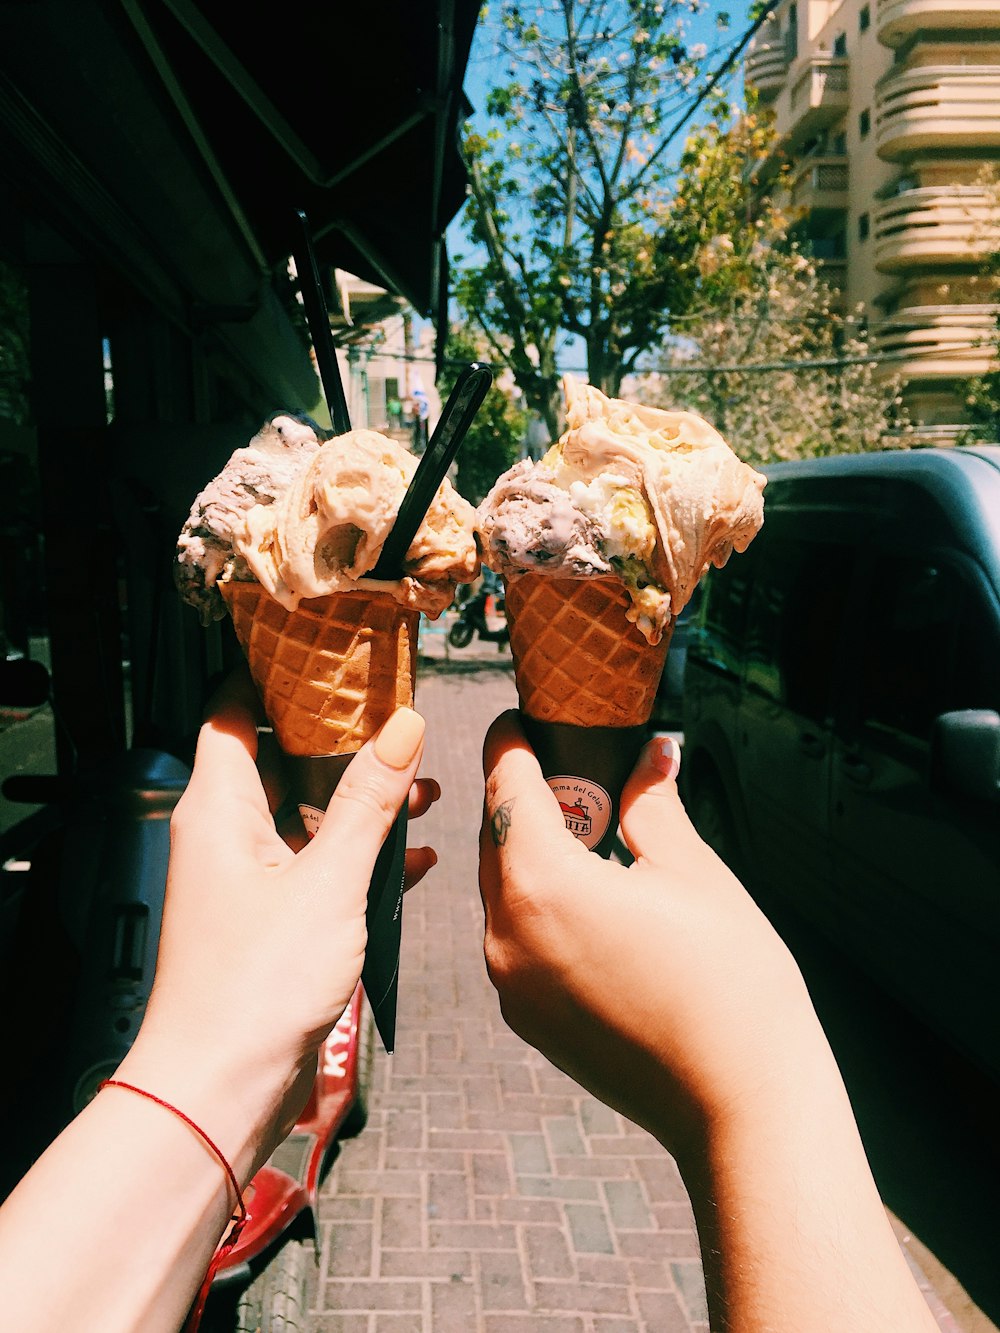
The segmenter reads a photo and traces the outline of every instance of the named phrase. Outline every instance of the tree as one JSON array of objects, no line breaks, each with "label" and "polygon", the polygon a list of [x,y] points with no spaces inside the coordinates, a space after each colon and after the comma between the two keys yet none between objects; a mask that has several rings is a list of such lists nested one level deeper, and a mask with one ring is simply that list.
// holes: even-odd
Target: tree
[{"label": "tree", "polygon": [[[558,355],[566,336],[582,341],[590,382],[613,395],[642,354],[661,341],[677,291],[677,256],[664,241],[659,224],[671,174],[664,133],[671,118],[688,97],[705,51],[685,43],[681,16],[694,6],[679,0],[537,0],[530,10],[513,0],[501,0],[496,16],[488,19],[509,78],[490,93],[485,108],[492,124],[483,132],[470,128],[464,145],[471,186],[466,225],[478,252],[458,269],[454,293],[470,321],[481,329],[495,356],[509,364],[528,405],[556,436],[561,403]],[[716,21],[724,29],[729,18],[720,11]]]},{"label": "tree", "polygon": [[[965,399],[970,421],[968,428],[959,438],[959,443],[968,444],[981,442],[1000,443],[1000,370],[994,369],[970,381],[968,385]],[[1000,360],[1000,320],[998,320],[995,336],[995,355]]]},{"label": "tree", "polygon": [[689,138],[683,155],[680,182],[665,228],[682,256],[679,279],[686,285],[686,315],[675,320],[655,371],[644,376],[640,396],[653,403],[696,411],[710,419],[744,459],[760,463],[807,455],[853,452],[884,447],[891,429],[901,443],[907,431],[901,408],[901,380],[878,367],[860,310],[849,316],[841,312],[838,292],[827,283],[804,243],[796,242],[796,216],[779,205],[784,192],[781,174],[767,199],[759,196],[753,165],[777,150],[772,129],[752,108],[733,125],[720,118]]},{"label": "tree", "polygon": [[[969,418],[969,427],[959,438],[959,443],[1000,442],[1000,309],[998,307],[991,336],[984,341],[990,353],[994,368],[967,382],[965,400]],[[992,215],[986,224],[988,232],[986,239],[990,252],[981,274],[988,291],[995,295],[1000,292],[1000,171],[991,165],[983,169],[979,179],[992,204]]]},{"label": "tree", "polygon": [[698,412],[712,422],[741,457],[755,464],[799,457],[883,449],[891,439],[904,444],[908,428],[901,406],[901,379],[881,372],[870,347],[864,322],[843,317],[833,306],[834,297],[805,256],[792,257],[771,250],[761,254],[752,288],[733,291],[725,302],[701,314],[671,346],[664,367],[643,377],[641,397],[650,404]]},{"label": "tree", "polygon": [[[472,423],[457,456],[457,489],[470,503],[479,504],[499,475],[508,469],[519,458],[527,424],[527,413],[514,402],[510,393],[495,381]],[[450,394],[462,365],[476,360],[489,361],[480,338],[466,328],[459,326],[450,331],[445,350],[445,363],[440,378],[442,398]]]}]

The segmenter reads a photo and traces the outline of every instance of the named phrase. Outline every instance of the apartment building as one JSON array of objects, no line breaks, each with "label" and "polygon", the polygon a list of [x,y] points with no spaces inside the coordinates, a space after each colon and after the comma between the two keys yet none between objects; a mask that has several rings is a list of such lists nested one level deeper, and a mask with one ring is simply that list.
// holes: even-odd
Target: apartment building
[{"label": "apartment building", "polygon": [[846,310],[862,304],[876,351],[905,379],[905,405],[926,441],[954,440],[964,419],[962,382],[990,367],[987,340],[995,324],[997,294],[981,276],[983,258],[998,245],[996,219],[980,177],[984,167],[1000,160],[1000,9],[995,0],[781,0],[757,35],[745,61],[745,80],[774,114],[781,147],[757,172],[761,181],[773,183],[781,160],[792,164],[786,185],[815,255],[830,280],[842,290]]}]

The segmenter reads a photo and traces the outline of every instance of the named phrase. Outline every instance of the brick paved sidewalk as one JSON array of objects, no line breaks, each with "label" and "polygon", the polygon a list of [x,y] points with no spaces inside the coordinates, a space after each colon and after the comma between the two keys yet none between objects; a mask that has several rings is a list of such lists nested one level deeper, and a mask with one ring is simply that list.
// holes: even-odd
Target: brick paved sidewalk
[{"label": "brick paved sidewalk", "polygon": [[584,1093],[505,1028],[482,958],[482,913],[477,884],[477,833],[481,816],[481,740],[492,717],[516,701],[509,656],[484,643],[420,673],[417,704],[430,724],[424,771],[440,778],[445,794],[433,812],[410,830],[437,847],[441,863],[407,898],[404,909],[397,1050],[390,1060],[380,1050],[369,1125],[359,1138],[346,1144],[323,1189],[321,1266],[311,1274],[309,1333],[706,1333],[703,1275],[691,1212],[676,1168],[655,1141]]}]

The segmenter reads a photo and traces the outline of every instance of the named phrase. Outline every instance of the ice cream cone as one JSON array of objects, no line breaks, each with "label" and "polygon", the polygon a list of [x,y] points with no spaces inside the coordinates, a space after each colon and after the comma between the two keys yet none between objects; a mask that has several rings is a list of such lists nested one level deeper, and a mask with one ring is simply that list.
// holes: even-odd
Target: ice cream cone
[{"label": "ice cream cone", "polygon": [[351,754],[361,748],[398,706],[413,704],[419,612],[403,608],[388,594],[352,591],[301,601],[295,611],[287,611],[256,582],[230,581],[219,585],[277,740],[286,754],[304,756]]},{"label": "ice cream cone", "polygon": [[612,578],[573,579],[526,573],[505,580],[507,618],[521,711],[537,721],[584,727],[629,728],[648,722],[667,652],[672,624],[654,646],[626,618],[630,600],[622,581]]},{"label": "ice cream cone", "polygon": [[[351,758],[400,705],[413,706],[419,612],[401,607],[390,595],[355,591],[302,600],[294,611],[288,611],[257,582],[231,580],[219,585],[278,743],[289,758],[289,780],[307,832],[312,836]],[[382,847],[369,888],[366,916],[368,939],[362,981],[387,1052],[394,1047],[406,829],[405,806]]]},{"label": "ice cream cone", "polygon": [[507,615],[523,724],[549,786],[559,802],[567,827],[591,849],[606,857],[615,850],[621,792],[647,734],[647,725],[667,651],[672,623],[655,646],[625,616],[631,602],[622,581],[608,577],[576,579],[529,573],[505,579]]}]

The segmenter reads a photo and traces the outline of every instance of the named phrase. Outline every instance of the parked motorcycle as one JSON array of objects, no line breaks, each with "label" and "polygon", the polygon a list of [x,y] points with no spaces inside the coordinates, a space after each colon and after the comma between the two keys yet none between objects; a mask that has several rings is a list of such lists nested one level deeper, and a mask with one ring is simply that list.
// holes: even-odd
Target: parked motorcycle
[{"label": "parked motorcycle", "polygon": [[[6,1079],[0,1102],[0,1142],[5,1146],[0,1199],[9,1191],[34,1160],[114,1072],[137,1034],[152,985],[167,871],[170,815],[191,776],[188,766],[164,751],[137,747],[83,776],[14,775],[2,784],[5,798],[42,807],[0,837],[0,947]],[[250,1217],[235,1246],[225,1254],[214,1276],[201,1333],[237,1333],[261,1329],[284,1333],[300,1330],[306,1307],[306,1238],[318,1238],[318,1191],[340,1140],[360,1132],[366,1122],[376,1028],[360,985],[341,1019],[322,1046],[309,1102],[291,1133],[243,1191]],[[48,675],[38,663],[0,663],[0,702],[10,707],[37,708],[48,698]]]},{"label": "parked motorcycle", "polygon": [[496,642],[500,651],[509,641],[509,630],[506,624],[497,629],[490,629],[487,619],[487,606],[492,596],[497,611],[503,610],[503,598],[489,591],[485,586],[461,604],[458,617],[448,631],[448,643],[455,648],[466,648],[475,637],[487,642]]}]

